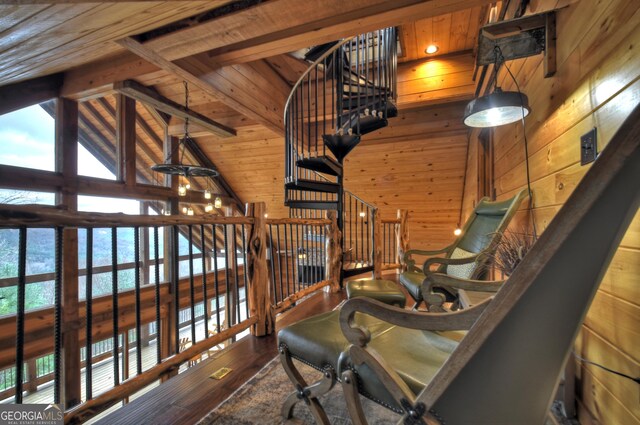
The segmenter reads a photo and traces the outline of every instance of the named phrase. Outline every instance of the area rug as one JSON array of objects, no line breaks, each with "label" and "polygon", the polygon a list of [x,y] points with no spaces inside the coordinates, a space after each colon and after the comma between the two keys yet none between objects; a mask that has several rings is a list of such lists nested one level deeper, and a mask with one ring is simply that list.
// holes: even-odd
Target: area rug
[{"label": "area rug", "polygon": [[[283,369],[277,357],[270,362],[255,376],[241,387],[224,402],[200,421],[197,425],[235,425],[306,424],[310,425],[315,423],[311,414],[304,402],[297,404],[294,410],[294,420],[284,421],[280,415],[280,409],[284,400],[295,389]],[[319,398],[327,413],[332,425],[344,425],[351,424],[340,384],[337,384],[330,392]],[[368,400],[363,400],[363,407],[370,425],[396,424],[400,416],[389,410]],[[308,383],[316,381],[321,377],[319,372],[307,366],[295,363]]]}]

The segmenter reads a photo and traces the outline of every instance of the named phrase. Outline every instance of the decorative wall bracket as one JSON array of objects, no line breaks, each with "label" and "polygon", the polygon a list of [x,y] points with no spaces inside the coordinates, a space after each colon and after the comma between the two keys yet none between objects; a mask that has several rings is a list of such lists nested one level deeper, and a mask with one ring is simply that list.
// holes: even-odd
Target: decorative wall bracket
[{"label": "decorative wall bracket", "polygon": [[488,24],[481,28],[479,36],[479,43],[477,61],[478,66],[493,64],[496,62],[496,46],[500,49],[504,60],[511,60],[535,55],[544,52],[544,77],[548,78],[554,75],[556,71],[556,15],[554,10],[542,13],[505,21]]}]

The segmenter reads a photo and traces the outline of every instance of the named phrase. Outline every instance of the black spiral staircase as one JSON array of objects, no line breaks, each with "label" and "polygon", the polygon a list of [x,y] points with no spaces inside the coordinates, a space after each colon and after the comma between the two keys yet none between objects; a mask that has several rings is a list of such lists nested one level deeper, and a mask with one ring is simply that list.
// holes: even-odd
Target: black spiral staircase
[{"label": "black spiral staircase", "polygon": [[343,233],[343,250],[345,254],[345,276],[365,272],[373,267],[372,237],[374,207],[344,189],[343,184],[344,173],[343,160],[358,144],[363,136],[388,125],[388,119],[397,116],[396,96],[397,45],[395,28],[386,28],[344,40],[329,43],[311,48],[305,56],[306,61],[313,62],[293,87],[285,107],[285,203],[290,209],[290,217],[321,218],[326,210],[337,210],[338,224]]}]

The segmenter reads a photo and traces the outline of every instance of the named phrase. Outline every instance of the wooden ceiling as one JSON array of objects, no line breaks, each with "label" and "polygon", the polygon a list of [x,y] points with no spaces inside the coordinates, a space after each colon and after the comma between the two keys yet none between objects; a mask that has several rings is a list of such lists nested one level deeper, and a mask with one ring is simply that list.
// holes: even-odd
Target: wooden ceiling
[{"label": "wooden ceiling", "polygon": [[[184,80],[189,83],[191,109],[237,132],[235,137],[219,138],[192,124],[191,130],[204,154],[218,167],[230,187],[244,202],[265,201],[275,216],[288,215],[283,205],[282,109],[290,88],[308,65],[288,54],[292,51],[387,26],[399,25],[401,49],[398,86],[401,114],[396,123],[371,140],[392,151],[395,144],[419,140],[420,149],[415,152],[403,145],[403,154],[429,157],[431,146],[426,139],[451,140],[455,146],[446,162],[446,193],[429,193],[428,208],[413,208],[423,226],[429,212],[446,211],[438,216],[438,226],[447,226],[457,215],[464,163],[464,131],[456,120],[460,107],[438,109],[443,105],[473,98],[473,50],[480,25],[487,17],[492,0],[326,0],[321,3],[290,0],[127,2],[88,3],[80,0],[62,4],[1,5],[0,10],[0,86],[62,72],[64,79],[60,94],[89,103],[108,123],[112,120],[102,98],[112,104],[113,83],[131,78],[175,102],[184,104]],[[364,193],[390,213],[396,206],[386,198],[390,189],[413,194],[415,181],[437,185],[438,167],[426,168],[404,181],[394,174],[393,185],[367,184],[370,178],[349,166],[348,190]],[[139,141],[149,145],[139,154],[145,164],[158,159],[158,140],[164,134],[153,114],[140,107],[139,118],[155,136],[141,132]],[[349,163],[355,165],[367,157],[367,171],[390,166],[391,157],[369,154],[383,148],[364,148],[354,150]],[[183,121],[172,117],[168,126],[169,134],[182,135]],[[446,149],[441,141],[433,145],[433,157],[439,160]],[[429,42],[439,45],[437,54],[427,57],[423,50]],[[403,202],[407,205],[416,195],[408,195]],[[407,135],[402,129],[425,133]],[[97,126],[96,116],[86,118]],[[446,110],[446,120],[436,115]]]}]

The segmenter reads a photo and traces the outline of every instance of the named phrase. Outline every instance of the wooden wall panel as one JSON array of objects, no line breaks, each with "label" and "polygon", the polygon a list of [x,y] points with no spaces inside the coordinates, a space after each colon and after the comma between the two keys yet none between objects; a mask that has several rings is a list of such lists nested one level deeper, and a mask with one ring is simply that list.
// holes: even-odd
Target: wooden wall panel
[{"label": "wooden wall panel", "polygon": [[472,99],[475,91],[475,85],[472,79],[474,68],[474,60],[470,53],[464,53],[455,55],[402,63],[398,67],[398,104],[400,108],[412,108],[432,104]]},{"label": "wooden wall panel", "polygon": [[[640,4],[626,0],[585,0],[558,11],[558,72],[554,77],[544,80],[541,55],[509,63],[522,89],[529,97],[532,111],[526,122],[530,169],[534,196],[533,214],[539,232],[543,231],[590,167],[579,164],[579,138],[593,127],[597,128],[599,150],[603,149],[629,113],[640,101],[640,55],[636,52],[640,38]],[[638,213],[615,255],[589,312],[576,347],[580,355],[633,376],[639,375],[640,330],[640,281],[640,213]],[[640,412],[637,401],[637,388],[618,377],[586,364],[580,364],[577,390],[583,413],[601,424],[640,424]],[[522,125],[515,124],[495,129],[494,138],[495,160],[495,185],[498,199],[504,199],[526,186]],[[475,151],[470,150],[467,185],[477,176]],[[515,219],[515,227],[529,223],[530,215],[525,204]],[[504,72],[498,77],[504,89],[515,89],[509,77]],[[540,1],[545,5],[555,5],[554,1]],[[472,135],[471,147],[477,142]],[[465,213],[470,206],[465,201]]]},{"label": "wooden wall panel", "polygon": [[448,105],[425,107],[400,113],[398,117],[391,119],[388,127],[364,136],[362,142],[345,160],[345,187],[365,200],[379,207],[383,218],[395,218],[397,209],[408,209],[411,248],[431,249],[445,246],[454,240],[453,232],[459,218],[467,140],[467,131],[461,121],[464,103],[453,103]]}]

